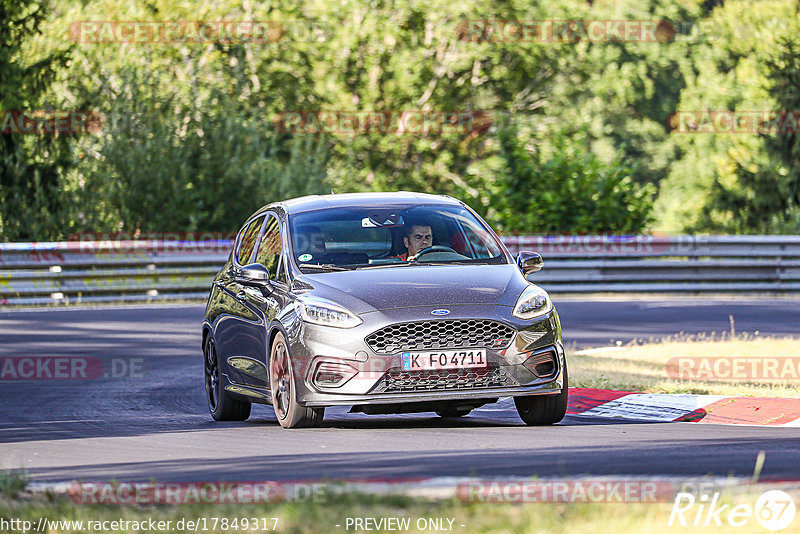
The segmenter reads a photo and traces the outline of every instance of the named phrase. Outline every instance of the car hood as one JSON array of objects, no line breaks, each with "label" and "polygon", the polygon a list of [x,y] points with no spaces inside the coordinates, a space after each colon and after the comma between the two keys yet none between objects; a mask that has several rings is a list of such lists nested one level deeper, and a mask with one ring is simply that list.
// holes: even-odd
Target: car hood
[{"label": "car hood", "polygon": [[410,307],[472,305],[476,304],[513,306],[527,283],[516,265],[501,265],[429,265],[406,267],[397,267],[308,274],[298,278],[300,284],[316,296],[329,299],[341,304],[358,314],[379,310]]}]

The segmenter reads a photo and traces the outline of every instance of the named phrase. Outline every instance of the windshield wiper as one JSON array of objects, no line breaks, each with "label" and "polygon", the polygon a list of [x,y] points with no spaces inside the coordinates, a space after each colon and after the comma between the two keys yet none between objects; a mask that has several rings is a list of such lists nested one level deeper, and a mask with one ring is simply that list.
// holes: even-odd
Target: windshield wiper
[{"label": "windshield wiper", "polygon": [[473,260],[454,260],[452,261],[436,261],[424,262],[426,261],[418,262],[411,262],[417,265],[467,265],[488,265],[489,263],[485,261],[476,262]]},{"label": "windshield wiper", "polygon": [[413,265],[419,265],[415,262],[398,261],[400,262],[373,264],[356,267],[357,270],[368,269],[372,269],[390,267],[406,266]]},{"label": "windshield wiper", "polygon": [[309,268],[307,269],[318,270],[342,271],[351,270],[344,267],[332,264],[303,264],[299,266],[302,269]]},{"label": "windshield wiper", "polygon": [[357,270],[368,269],[372,269],[392,267],[411,266],[434,266],[459,265],[488,265],[488,262],[475,262],[464,260],[455,260],[453,261],[441,261],[437,262],[431,261],[432,262],[420,261],[405,261],[393,263],[376,264],[356,267]]},{"label": "windshield wiper", "polygon": [[451,261],[402,261],[394,263],[385,263],[368,265],[356,267],[356,270],[406,266],[435,266],[458,265],[488,265],[491,263],[487,261],[463,260],[455,260]]}]

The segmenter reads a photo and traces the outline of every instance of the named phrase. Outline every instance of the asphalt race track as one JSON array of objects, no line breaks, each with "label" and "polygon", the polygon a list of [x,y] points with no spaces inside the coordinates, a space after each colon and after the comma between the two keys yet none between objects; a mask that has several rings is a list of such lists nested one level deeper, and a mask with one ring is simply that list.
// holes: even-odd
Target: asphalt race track
[{"label": "asphalt race track", "polygon": [[[112,478],[125,481],[287,480],[329,478],[396,478],[442,476],[701,475],[750,476],[759,450],[766,454],[762,477],[800,479],[800,429],[674,423],[640,423],[572,416],[553,428],[529,428],[521,424],[509,400],[485,407],[460,420],[443,420],[432,414],[393,416],[346,415],[347,408],[328,409],[323,428],[286,431],[278,425],[270,407],[255,405],[250,420],[243,423],[214,423],[208,415],[203,395],[199,329],[203,308],[197,305],[0,312],[0,358],[30,356],[77,356],[101,359],[113,375],[92,380],[0,380],[0,469],[22,469],[36,481],[107,481]],[[783,299],[767,300],[652,299],[648,300],[557,300],[566,340],[580,347],[601,346],[614,341],[728,330],[733,314],[737,330],[772,335],[797,335],[800,322],[800,300]]]}]

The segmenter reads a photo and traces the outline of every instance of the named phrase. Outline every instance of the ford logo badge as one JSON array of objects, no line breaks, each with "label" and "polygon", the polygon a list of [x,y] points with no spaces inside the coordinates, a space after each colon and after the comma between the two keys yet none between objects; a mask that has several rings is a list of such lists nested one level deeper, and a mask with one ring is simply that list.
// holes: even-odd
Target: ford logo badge
[{"label": "ford logo badge", "polygon": [[447,315],[450,313],[450,310],[444,309],[438,309],[431,311],[431,314],[440,316]]}]

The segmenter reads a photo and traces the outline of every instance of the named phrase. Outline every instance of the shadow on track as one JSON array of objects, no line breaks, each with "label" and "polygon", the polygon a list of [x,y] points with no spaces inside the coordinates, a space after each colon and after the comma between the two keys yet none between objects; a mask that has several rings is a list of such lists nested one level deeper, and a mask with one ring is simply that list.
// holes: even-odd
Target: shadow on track
[{"label": "shadow on track", "polygon": [[[60,481],[80,479],[90,481],[147,481],[151,479],[162,482],[258,480],[299,480],[439,477],[443,476],[466,477],[539,476],[543,477],[672,475],[677,476],[747,476],[751,475],[756,455],[761,450],[766,450],[766,462],[761,475],[765,478],[799,478],[800,466],[796,461],[796,440],[791,438],[747,439],[733,443],[725,439],[695,439],[689,447],[685,440],[660,438],[655,434],[652,439],[627,444],[605,445],[584,445],[576,437],[590,438],[585,432],[581,436],[571,433],[560,436],[559,441],[566,438],[574,444],[550,445],[543,435],[539,446],[496,449],[482,449],[479,441],[472,445],[468,442],[454,443],[442,450],[416,450],[413,442],[408,443],[408,449],[382,451],[326,452],[322,449],[303,454],[273,454],[274,444],[263,443],[263,454],[237,457],[193,458],[139,462],[121,462],[27,470],[35,480]],[[309,429],[293,432],[295,438],[323,443],[330,431]],[[224,439],[215,444],[224,449]],[[399,442],[390,440],[395,449]]]}]

